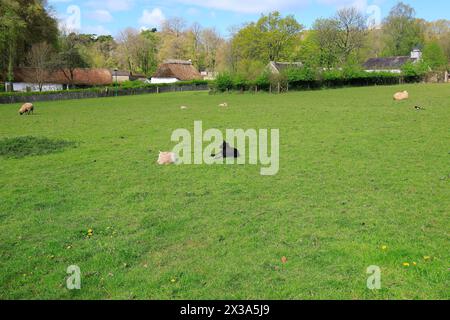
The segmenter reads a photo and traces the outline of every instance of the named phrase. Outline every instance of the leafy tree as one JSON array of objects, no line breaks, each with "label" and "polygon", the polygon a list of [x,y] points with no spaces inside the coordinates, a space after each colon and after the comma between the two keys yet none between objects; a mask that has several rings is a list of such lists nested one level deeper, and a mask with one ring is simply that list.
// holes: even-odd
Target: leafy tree
[{"label": "leafy tree", "polygon": [[431,69],[436,70],[441,70],[447,67],[448,65],[448,60],[443,50],[437,41],[433,41],[431,42],[426,44],[423,51],[423,59],[424,61]]},{"label": "leafy tree", "polygon": [[361,49],[365,46],[368,33],[365,16],[360,13],[356,8],[345,8],[338,11],[334,17],[329,19],[317,19],[313,26],[314,34],[314,38],[319,49],[321,64],[327,67],[332,67],[336,65],[345,65],[352,57],[359,55]]},{"label": "leafy tree", "polygon": [[78,41],[78,36],[74,33],[70,33],[72,34],[66,35],[62,34],[60,38],[59,45],[59,51],[52,63],[52,68],[60,70],[65,76],[69,83],[69,87],[73,87],[74,81],[74,73],[77,68],[81,68],[88,67],[88,65],[80,52]]},{"label": "leafy tree", "polygon": [[424,41],[424,31],[420,22],[415,17],[415,10],[410,6],[400,1],[397,5],[392,8],[388,16],[385,20],[383,26],[383,30],[385,37],[385,43],[386,45],[384,54],[397,56],[404,55],[408,55],[414,47],[423,45]]},{"label": "leafy tree", "polygon": [[13,73],[13,69],[18,58],[17,51],[20,42],[23,41],[24,35],[24,31],[26,27],[26,22],[17,14],[20,10],[20,5],[17,1],[1,0],[0,13],[0,41],[1,65],[2,73],[7,81],[12,82],[14,77]]},{"label": "leafy tree", "polygon": [[53,46],[57,44],[57,37],[58,33],[57,22],[48,10],[46,1],[38,0],[0,0],[0,73],[9,81],[13,81],[13,70],[14,66],[24,63],[28,53],[32,46],[37,43],[46,42]]},{"label": "leafy tree", "polygon": [[233,39],[233,45],[240,53],[241,59],[254,59],[266,63],[270,61],[276,61],[288,59],[291,54],[303,28],[292,15],[287,16],[283,18],[279,12],[273,12],[263,16],[255,23],[251,23],[239,30]]}]

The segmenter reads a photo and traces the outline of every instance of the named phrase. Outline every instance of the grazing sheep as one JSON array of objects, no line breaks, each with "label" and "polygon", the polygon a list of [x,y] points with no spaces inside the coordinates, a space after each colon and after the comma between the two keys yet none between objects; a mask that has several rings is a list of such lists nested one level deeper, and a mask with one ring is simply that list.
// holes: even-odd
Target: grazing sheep
[{"label": "grazing sheep", "polygon": [[160,165],[165,165],[174,164],[177,162],[177,158],[175,153],[171,152],[164,152],[160,151],[159,156],[159,158],[157,162]]},{"label": "grazing sheep", "polygon": [[189,108],[186,106],[181,106],[180,108],[181,110],[185,110]]},{"label": "grazing sheep", "polygon": [[398,92],[393,96],[394,100],[399,101],[409,99],[409,95],[408,91],[404,91],[402,92]]},{"label": "grazing sheep", "polygon": [[30,113],[34,113],[34,108],[33,104],[29,103],[26,103],[20,108],[19,113],[21,115],[25,114],[29,115]]},{"label": "grazing sheep", "polygon": [[228,107],[228,103],[221,103],[223,104],[219,104],[219,107]]}]

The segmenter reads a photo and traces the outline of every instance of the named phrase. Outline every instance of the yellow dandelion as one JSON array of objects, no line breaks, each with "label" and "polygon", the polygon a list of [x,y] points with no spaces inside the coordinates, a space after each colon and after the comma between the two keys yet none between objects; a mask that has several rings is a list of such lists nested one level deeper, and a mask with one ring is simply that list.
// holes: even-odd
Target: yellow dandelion
[{"label": "yellow dandelion", "polygon": [[411,265],[407,262],[404,262],[403,265],[404,267],[408,267]]},{"label": "yellow dandelion", "polygon": [[384,245],[380,248],[384,251],[386,251],[388,247],[385,245]]},{"label": "yellow dandelion", "polygon": [[171,279],[171,282],[174,283],[176,282],[176,279]]},{"label": "yellow dandelion", "polygon": [[417,263],[415,262],[413,262],[413,266],[417,266]]}]

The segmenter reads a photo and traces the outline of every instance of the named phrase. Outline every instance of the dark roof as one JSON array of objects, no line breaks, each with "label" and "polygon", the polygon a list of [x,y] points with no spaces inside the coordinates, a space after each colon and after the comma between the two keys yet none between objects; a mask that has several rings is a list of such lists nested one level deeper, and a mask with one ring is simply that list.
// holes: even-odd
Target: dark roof
[{"label": "dark roof", "polygon": [[182,81],[194,80],[198,79],[202,79],[201,75],[195,68],[190,61],[176,60],[168,60],[159,66],[157,70],[153,76],[153,78],[175,78]]},{"label": "dark roof", "polygon": [[367,70],[385,70],[400,69],[407,63],[416,61],[416,60],[408,56],[398,56],[396,57],[373,58],[372,58],[366,61],[363,66]]},{"label": "dark roof", "polygon": [[[74,80],[73,84],[78,85],[86,85],[90,86],[103,85],[108,85],[112,84],[112,77],[111,72],[107,69],[80,69],[74,69]],[[14,68],[14,76],[15,82],[33,83],[35,68]],[[55,71],[47,71],[45,75],[45,79],[44,83],[57,84],[69,84],[69,81],[65,75],[60,69]],[[69,75],[69,73],[66,69],[66,74]]]},{"label": "dark roof", "polygon": [[126,76],[124,77],[130,76],[131,73],[128,71],[116,70],[118,71],[112,70],[111,71],[112,75],[120,77]]}]

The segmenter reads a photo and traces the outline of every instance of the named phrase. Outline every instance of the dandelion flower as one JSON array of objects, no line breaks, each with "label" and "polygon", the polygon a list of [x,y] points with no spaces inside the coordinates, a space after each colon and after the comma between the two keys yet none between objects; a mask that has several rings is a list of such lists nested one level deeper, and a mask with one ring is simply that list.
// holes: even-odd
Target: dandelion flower
[{"label": "dandelion flower", "polygon": [[385,245],[384,245],[380,248],[384,251],[386,251],[388,247]]},{"label": "dandelion flower", "polygon": [[408,267],[411,265],[407,262],[404,262],[403,265],[404,267]]}]

